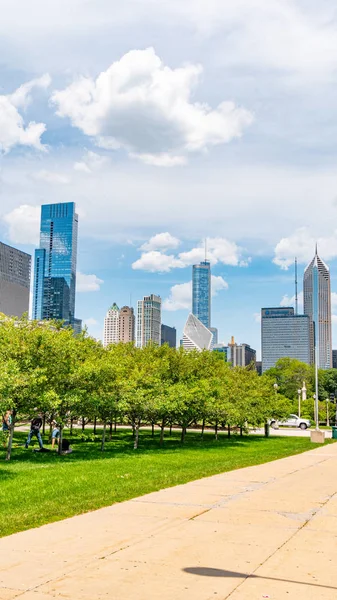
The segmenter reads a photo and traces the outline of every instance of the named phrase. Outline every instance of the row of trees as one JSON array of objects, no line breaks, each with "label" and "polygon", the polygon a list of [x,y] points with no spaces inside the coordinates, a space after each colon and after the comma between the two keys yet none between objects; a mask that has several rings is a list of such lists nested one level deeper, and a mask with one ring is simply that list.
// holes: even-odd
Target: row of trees
[{"label": "row of trees", "polygon": [[64,426],[79,418],[89,421],[96,419],[103,424],[101,447],[104,451],[107,425],[115,421],[131,424],[134,432],[134,448],[138,447],[140,424],[151,423],[160,426],[160,439],[163,444],[165,429],[173,424],[181,427],[183,442],[188,427],[195,423],[214,427],[216,435],[220,427],[236,427],[259,426],[271,418],[282,418],[289,413],[289,403],[281,393],[275,394],[273,377],[267,376],[259,377],[254,369],[230,368],[217,353],[203,352],[187,352],[170,348],[166,345],[160,347],[150,346],[143,349],[135,348],[133,344],[120,344],[104,349],[101,344],[84,333],[75,337],[72,330],[54,322],[39,323],[25,319],[18,321],[2,316],[0,331],[0,409],[2,414],[10,408],[13,412],[6,458],[10,460],[15,424],[19,417],[33,415],[35,410],[46,416],[50,425],[53,419],[60,425],[61,439]]}]

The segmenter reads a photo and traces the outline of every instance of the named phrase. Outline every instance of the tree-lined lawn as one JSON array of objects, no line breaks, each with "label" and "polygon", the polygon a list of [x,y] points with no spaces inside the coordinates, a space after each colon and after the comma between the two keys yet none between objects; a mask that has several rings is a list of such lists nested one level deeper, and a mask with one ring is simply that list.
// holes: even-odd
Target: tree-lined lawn
[{"label": "tree-lined lawn", "polygon": [[[42,453],[34,452],[33,447],[37,448],[37,442],[27,450],[18,444],[24,444],[27,433],[16,432],[11,462],[0,461],[0,537],[93,510],[164,488],[226,471],[263,463],[313,449],[309,438],[272,437],[268,439],[258,436],[245,437],[233,436],[229,439],[223,432],[215,442],[213,433],[206,433],[202,443],[199,433],[188,433],[185,446],[180,445],[180,432],[173,432],[171,437],[167,436],[164,447],[160,449],[158,432],[153,439],[149,430],[141,430],[140,447],[136,453],[133,449],[132,434],[127,429],[118,432],[106,444],[106,451],[102,454],[99,442],[82,442],[78,436],[72,440],[73,454],[59,457],[56,452]],[[0,451],[0,459],[4,458],[4,452]]]}]

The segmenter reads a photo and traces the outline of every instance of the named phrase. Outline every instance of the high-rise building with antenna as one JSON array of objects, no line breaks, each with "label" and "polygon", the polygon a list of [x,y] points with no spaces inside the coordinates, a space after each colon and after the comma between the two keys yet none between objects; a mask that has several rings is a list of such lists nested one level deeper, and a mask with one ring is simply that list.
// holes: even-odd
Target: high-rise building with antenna
[{"label": "high-rise building with antenna", "polygon": [[195,317],[200,320],[205,327],[209,328],[211,324],[211,270],[209,261],[205,260],[193,266],[192,273],[192,312]]},{"label": "high-rise building with antenna", "polygon": [[319,368],[324,369],[332,368],[332,341],[331,318],[331,297],[330,274],[328,266],[322,261],[318,254],[316,244],[315,256],[305,270],[304,275],[303,287],[304,301],[304,313],[309,316],[312,330],[311,335],[311,361],[313,364],[315,357],[315,348],[317,353],[316,357]]}]

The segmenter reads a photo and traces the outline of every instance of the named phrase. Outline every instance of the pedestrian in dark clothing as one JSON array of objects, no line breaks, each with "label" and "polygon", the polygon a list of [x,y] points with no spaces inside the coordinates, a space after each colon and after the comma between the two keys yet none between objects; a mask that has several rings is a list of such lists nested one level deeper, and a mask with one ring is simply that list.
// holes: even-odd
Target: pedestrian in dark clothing
[{"label": "pedestrian in dark clothing", "polygon": [[42,419],[40,415],[38,416],[33,418],[31,422],[31,426],[29,434],[27,440],[25,444],[26,449],[29,445],[32,437],[35,436],[37,437],[40,448],[43,448],[43,443],[42,438],[40,433],[40,429],[42,426]]}]

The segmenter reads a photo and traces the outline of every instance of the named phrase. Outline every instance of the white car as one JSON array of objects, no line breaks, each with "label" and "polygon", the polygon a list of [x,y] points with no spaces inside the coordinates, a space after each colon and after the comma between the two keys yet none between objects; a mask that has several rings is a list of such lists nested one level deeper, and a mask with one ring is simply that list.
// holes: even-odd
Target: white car
[{"label": "white car", "polygon": [[272,420],[270,424],[274,429],[278,429],[279,426],[286,427],[290,427],[299,428],[303,430],[307,429],[307,428],[311,427],[311,423],[310,420],[303,418],[299,417],[295,414],[291,414],[285,421],[280,421]]}]

